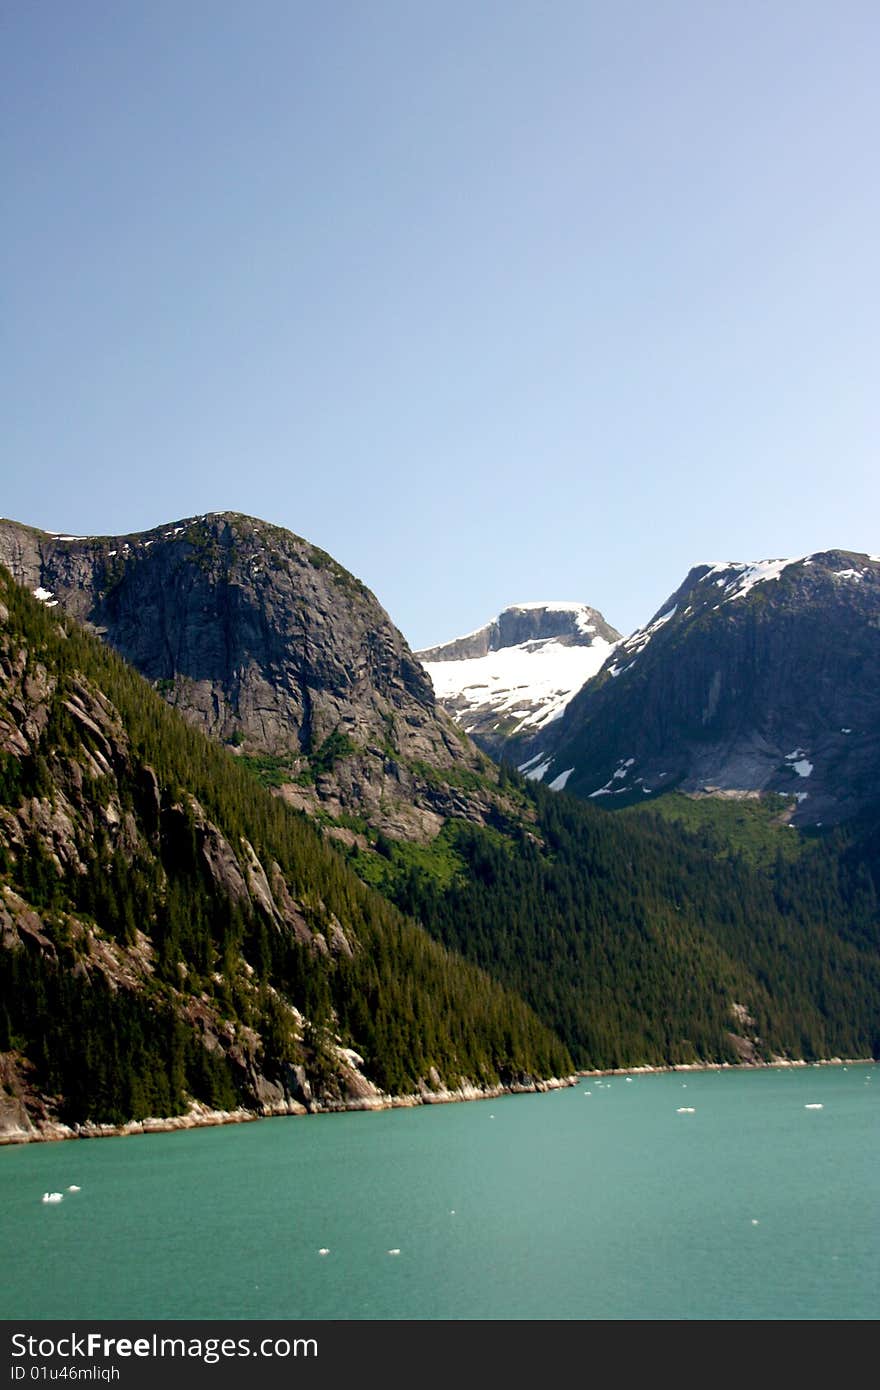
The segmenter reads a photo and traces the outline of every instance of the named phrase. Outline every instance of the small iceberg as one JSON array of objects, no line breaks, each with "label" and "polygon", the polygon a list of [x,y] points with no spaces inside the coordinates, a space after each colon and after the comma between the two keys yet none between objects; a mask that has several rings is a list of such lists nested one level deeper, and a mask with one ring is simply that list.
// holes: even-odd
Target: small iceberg
[{"label": "small iceberg", "polygon": [[81,1189],[79,1185],[73,1184],[69,1185],[67,1190],[70,1192],[79,1192]]},{"label": "small iceberg", "polygon": [[401,1252],[400,1248],[392,1248],[387,1251],[388,1256],[399,1256]]},{"label": "small iceberg", "polygon": [[318,1250],[319,1256],[327,1256],[330,1252],[329,1248],[323,1247]]},{"label": "small iceberg", "polygon": [[43,1203],[60,1203],[63,1199],[63,1194],[60,1192],[45,1192],[41,1199]]},{"label": "small iceberg", "polygon": [[805,1104],[804,1108],[808,1110],[823,1110],[823,1103],[809,1103]]},{"label": "small iceberg", "polygon": [[695,1113],[695,1107],[679,1107],[675,1113],[682,1114],[691,1114]]}]

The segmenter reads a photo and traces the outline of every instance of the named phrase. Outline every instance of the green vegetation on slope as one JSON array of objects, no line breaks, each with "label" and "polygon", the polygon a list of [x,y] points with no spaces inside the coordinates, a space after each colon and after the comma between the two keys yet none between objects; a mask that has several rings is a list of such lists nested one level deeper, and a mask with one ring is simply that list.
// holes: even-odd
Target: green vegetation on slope
[{"label": "green vegetation on slope", "polygon": [[[461,822],[420,853],[397,846],[380,870],[357,861],[403,910],[420,919],[439,939],[484,967],[524,997],[566,1041],[578,1065],[601,1067],[742,1057],[730,1034],[747,1035],[756,1056],[876,1056],[880,1050],[880,967],[877,948],[880,890],[877,857],[838,839],[789,858],[782,850],[768,863],[767,845],[794,832],[769,827],[756,815],[736,855],[725,844],[722,824],[692,833],[656,814],[613,816],[539,787],[530,790],[538,816],[532,831],[507,838]],[[747,1025],[731,1011],[735,1003],[754,1020]]]},{"label": "green vegetation on slope", "polygon": [[[44,836],[35,829],[16,844],[9,817],[0,823],[0,880],[41,914],[52,948],[1,950],[4,1041],[34,1062],[41,1085],[64,1095],[68,1117],[110,1119],[179,1108],[185,1093],[213,1102],[229,1103],[242,1084],[226,1053],[206,1059],[185,1016],[190,1003],[203,1003],[240,1034],[250,1029],[259,1035],[258,1059],[267,1075],[303,1061],[317,1086],[330,1063],[325,1042],[336,1036],[363,1056],[365,1073],[387,1092],[409,1091],[434,1068],[451,1084],[466,1076],[480,1083],[569,1070],[567,1050],[520,1000],[444,948],[361,881],[306,820],[269,794],[235,756],[188,726],[124,660],[0,575],[0,597],[10,616],[0,627],[8,672],[18,651],[36,681],[49,677],[48,718],[26,754],[9,753],[0,766],[0,802],[27,827],[24,803],[33,798],[50,810],[61,799],[82,809],[76,844],[86,872],[61,874]],[[310,934],[325,937],[322,951],[268,921],[249,900],[224,891],[206,865],[203,828],[191,797],[231,847],[247,841],[264,867],[276,864]],[[105,990],[95,968],[82,966],[82,921],[120,949],[134,948],[139,930],[148,938],[151,971],[137,987]],[[100,776],[83,752],[91,737],[68,707],[84,680],[120,715],[126,751]],[[293,1004],[311,1024],[296,1038],[284,1021]],[[118,828],[99,812],[113,797],[123,813]],[[325,949],[339,924],[352,950]],[[154,770],[162,809],[151,800],[146,768]],[[10,726],[23,712],[9,708]]]},{"label": "green vegetation on slope", "polygon": [[793,832],[787,820],[794,803],[794,798],[775,794],[745,798],[731,798],[714,795],[688,795],[677,792],[670,792],[622,809],[618,813],[623,816],[655,815],[678,824],[688,830],[708,852],[719,858],[739,857],[756,866],[774,864],[779,856],[788,861],[798,858],[808,843],[799,832]]}]

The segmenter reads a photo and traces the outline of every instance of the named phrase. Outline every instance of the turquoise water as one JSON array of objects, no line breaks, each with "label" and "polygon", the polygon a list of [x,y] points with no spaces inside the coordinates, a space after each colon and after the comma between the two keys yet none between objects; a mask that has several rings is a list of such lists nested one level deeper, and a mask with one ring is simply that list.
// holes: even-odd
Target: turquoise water
[{"label": "turquoise water", "polygon": [[[2,1318],[607,1319],[875,1318],[880,1287],[880,1066],[787,1071],[696,1073],[590,1079],[565,1092],[411,1110],[287,1119],[172,1134],[0,1149],[0,1230],[3,1253]],[[66,1192],[60,1205],[41,1204],[46,1189]]]}]

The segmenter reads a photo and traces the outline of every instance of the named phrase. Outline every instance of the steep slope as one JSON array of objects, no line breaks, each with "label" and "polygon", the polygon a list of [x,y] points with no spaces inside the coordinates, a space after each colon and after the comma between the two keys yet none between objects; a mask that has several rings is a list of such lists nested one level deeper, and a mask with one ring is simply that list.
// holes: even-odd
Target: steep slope
[{"label": "steep slope", "polygon": [[879,1055],[880,1044],[880,816],[826,837],[808,839],[771,820],[739,848],[723,826],[712,836],[701,826],[694,834],[640,806],[629,815],[609,816],[595,806],[532,784],[529,793],[537,814],[532,830],[510,838],[464,822],[448,824],[429,856],[418,847],[393,843],[363,867],[367,874],[383,873],[385,892],[441,939],[519,991],[565,1038],[578,1065],[606,1067],[651,1063]]},{"label": "steep slope", "polygon": [[488,624],[470,635],[415,653],[430,676],[438,699],[461,727],[488,753],[516,760],[516,747],[560,717],[572,696],[596,673],[621,637],[596,610],[579,603],[532,603],[511,606]]},{"label": "steep slope", "polygon": [[373,594],[330,556],[288,531],[235,513],[213,513],[129,536],[81,538],[51,535],[13,522],[0,522],[0,558],[20,584],[93,628],[131,663],[195,726],[254,760],[259,771],[295,805],[341,820],[351,816],[395,836],[422,839],[435,835],[448,814],[466,815],[479,822],[504,821],[494,768],[458,731],[436,702],[430,681]]},{"label": "steep slope", "polygon": [[696,566],[647,627],[624,640],[601,669],[529,751],[539,755],[546,782],[566,776],[566,789],[607,804],[625,804],[674,787],[689,793],[751,794],[777,792],[798,798],[792,822],[803,826],[838,823],[876,802],[880,793],[880,557],[831,550],[800,559]]},{"label": "steep slope", "polygon": [[27,1138],[52,1121],[110,1123],[181,1112],[193,1102],[270,1113],[383,1104],[389,1091],[419,1093],[468,1080],[477,1085],[518,1084],[568,1067],[567,1053],[521,1002],[439,946],[360,881],[306,821],[268,793],[243,765],[168,708],[133,669],[73,622],[36,601],[0,570],[0,1130],[8,1138]]}]

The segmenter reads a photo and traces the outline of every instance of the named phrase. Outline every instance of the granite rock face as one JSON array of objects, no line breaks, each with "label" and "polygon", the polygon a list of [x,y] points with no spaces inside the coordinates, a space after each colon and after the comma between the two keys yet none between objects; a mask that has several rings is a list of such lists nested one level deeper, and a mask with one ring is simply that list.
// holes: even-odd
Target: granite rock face
[{"label": "granite rock face", "polygon": [[20,583],[96,631],[151,682],[192,723],[245,756],[273,759],[269,775],[295,805],[336,815],[352,812],[393,836],[426,840],[436,834],[446,816],[463,814],[481,823],[499,817],[497,799],[475,781],[494,782],[494,770],[437,706],[430,680],[373,594],[329,555],[288,531],[239,514],[218,512],[126,536],[79,538],[53,535],[9,521],[0,522],[0,560]]},{"label": "granite rock face", "polygon": [[622,805],[674,787],[691,794],[752,795],[771,791],[798,798],[792,822],[803,826],[828,825],[847,819],[880,800],[880,557],[833,550],[795,560],[696,566],[646,627],[621,642],[597,674],[572,701],[561,719],[533,741],[529,753],[540,756],[545,782],[568,773],[566,789],[606,805]]}]

